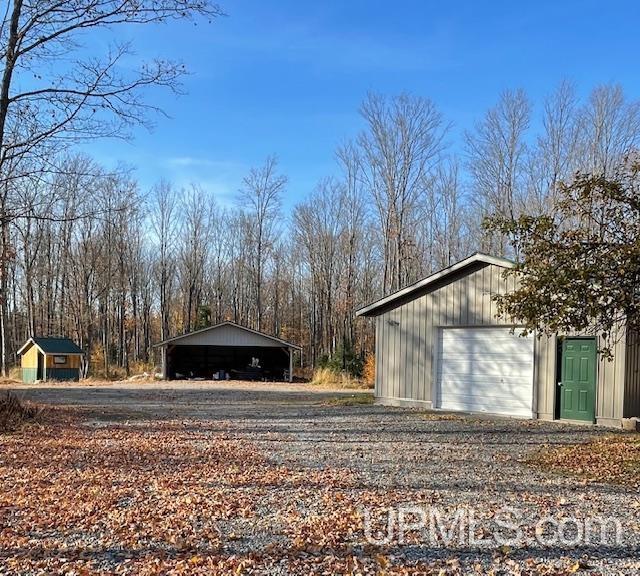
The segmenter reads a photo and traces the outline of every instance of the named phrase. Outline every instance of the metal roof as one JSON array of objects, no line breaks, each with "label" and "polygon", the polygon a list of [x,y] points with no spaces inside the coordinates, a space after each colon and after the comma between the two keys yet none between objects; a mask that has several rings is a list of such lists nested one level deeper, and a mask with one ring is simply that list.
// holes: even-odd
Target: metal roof
[{"label": "metal roof", "polygon": [[236,329],[241,330],[259,337],[267,339],[283,347],[299,350],[303,350],[301,347],[273,336],[245,327],[230,321],[226,321],[219,324],[195,331],[167,339],[154,345],[154,347],[160,347],[172,343],[179,344],[181,339],[189,339],[195,335],[199,335],[218,330],[224,327],[232,327]]},{"label": "metal roof", "polygon": [[35,345],[45,354],[83,355],[83,351],[69,338],[41,337],[33,337],[28,339],[26,343],[16,352],[20,355],[32,345]]},{"label": "metal roof", "polygon": [[401,303],[409,299],[415,294],[415,297],[429,290],[430,285],[444,279],[448,276],[463,270],[468,267],[478,263],[488,265],[492,264],[506,268],[512,268],[516,266],[516,263],[510,260],[477,252],[474,254],[400,290],[394,293],[380,299],[356,311],[355,316],[377,316],[381,311],[394,308],[394,303]]}]

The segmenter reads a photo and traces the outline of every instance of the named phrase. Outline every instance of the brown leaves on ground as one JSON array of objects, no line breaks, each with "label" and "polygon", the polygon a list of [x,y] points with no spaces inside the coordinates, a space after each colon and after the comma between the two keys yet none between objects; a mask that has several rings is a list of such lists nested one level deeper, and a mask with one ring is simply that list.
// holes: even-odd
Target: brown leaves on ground
[{"label": "brown leaves on ground", "polygon": [[574,474],[587,481],[617,484],[636,488],[640,487],[640,435],[634,434],[620,434],[601,438],[595,438],[588,442],[574,445],[556,446],[546,446],[531,456],[529,462],[542,468],[565,474]]},{"label": "brown leaves on ground", "polygon": [[222,554],[219,521],[253,517],[260,501],[271,488],[293,490],[317,486],[344,487],[351,483],[350,474],[327,471],[295,471],[269,463],[251,443],[229,437],[214,424],[179,422],[90,427],[67,422],[63,426],[45,425],[36,430],[27,429],[0,439],[0,566],[15,574],[27,572],[94,574],[234,573],[255,564],[251,557],[239,558]]},{"label": "brown leaves on ground", "polygon": [[[141,422],[134,424],[82,425],[69,417],[0,437],[0,574],[140,575],[283,574],[361,574],[464,576],[489,573],[531,576],[571,574],[576,560],[561,560],[552,567],[532,560],[521,563],[504,554],[495,554],[490,569],[478,561],[463,564],[455,557],[407,563],[387,548],[364,545],[361,506],[385,507],[409,500],[431,503],[434,494],[364,488],[349,470],[327,468],[311,469],[277,465],[252,443],[235,437],[224,425],[210,422]],[[262,528],[276,537],[272,543],[234,551],[233,545],[247,536],[241,530]]]}]

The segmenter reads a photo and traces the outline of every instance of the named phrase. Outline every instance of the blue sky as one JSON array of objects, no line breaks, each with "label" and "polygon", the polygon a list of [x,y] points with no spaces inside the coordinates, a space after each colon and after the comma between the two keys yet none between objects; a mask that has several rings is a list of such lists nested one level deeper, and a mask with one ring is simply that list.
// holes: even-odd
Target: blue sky
[{"label": "blue sky", "polygon": [[599,83],[621,82],[629,98],[640,98],[638,56],[640,52],[640,3],[634,0],[504,1],[334,0],[315,2],[284,0],[219,0],[228,15],[209,24],[174,23],[155,28],[136,28],[132,35],[140,57],[163,56],[183,60],[191,72],[184,85],[187,94],[179,98],[159,90],[148,96],[171,116],[157,119],[154,131],[137,130],[132,142],[108,141],[92,144],[89,149],[99,160],[109,165],[122,161],[134,164],[143,189],[162,176],[181,186],[194,181],[210,188],[224,204],[232,201],[246,171],[272,153],[279,157],[282,171],[288,175],[287,206],[306,195],[319,179],[335,171],[334,152],[337,145],[356,135],[362,126],[357,109],[369,90],[394,95],[404,91],[431,98],[454,126],[449,139],[456,145],[460,137],[507,88],[524,88],[536,104],[564,78],[572,80],[583,94]]}]

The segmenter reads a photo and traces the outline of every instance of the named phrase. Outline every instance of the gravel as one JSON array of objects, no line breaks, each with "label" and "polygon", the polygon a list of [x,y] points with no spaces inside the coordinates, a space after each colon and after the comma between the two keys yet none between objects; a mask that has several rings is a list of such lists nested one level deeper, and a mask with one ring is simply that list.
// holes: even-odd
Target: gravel
[{"label": "gravel", "polygon": [[[348,471],[354,482],[341,490],[351,502],[371,503],[370,511],[386,519],[385,505],[411,504],[433,514],[435,509],[445,517],[445,528],[459,511],[469,520],[471,513],[487,540],[478,543],[462,538],[449,544],[414,532],[414,539],[402,546],[394,538],[384,550],[396,563],[459,559],[463,566],[478,563],[488,571],[499,554],[511,559],[514,572],[538,562],[560,566],[566,559],[581,560],[580,573],[605,574],[640,574],[640,494],[625,487],[594,483],[537,469],[526,463],[527,456],[545,445],[573,444],[618,432],[601,428],[472,416],[460,417],[377,406],[332,406],[328,402],[337,395],[358,393],[315,389],[307,385],[190,382],[159,384],[110,384],[103,386],[54,386],[19,390],[23,395],[36,401],[76,405],[86,408],[91,425],[113,421],[166,419],[215,421],[226,435],[253,441],[273,463],[295,469]],[[283,544],[287,527],[280,510],[298,509],[302,516],[321,512],[323,500],[292,501],[285,490],[274,490],[264,495],[255,519],[230,522],[221,527],[223,533],[235,535],[226,546],[229,554],[241,554]],[[580,543],[539,543],[543,531],[535,526],[542,517],[557,522],[576,517],[583,524],[596,518],[613,518],[622,526],[623,541],[615,542],[610,538]],[[504,517],[505,506],[522,515],[521,525],[529,542],[503,547],[495,537],[499,532],[496,520]],[[566,521],[565,529],[569,537],[576,523]],[[353,549],[361,550],[364,543],[361,534]],[[271,573],[287,573],[281,566],[274,566]]]}]

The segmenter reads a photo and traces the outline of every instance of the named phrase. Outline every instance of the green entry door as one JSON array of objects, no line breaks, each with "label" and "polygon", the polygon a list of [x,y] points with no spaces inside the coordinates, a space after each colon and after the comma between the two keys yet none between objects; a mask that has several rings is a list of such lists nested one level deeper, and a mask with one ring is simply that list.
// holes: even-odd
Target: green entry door
[{"label": "green entry door", "polygon": [[565,338],[562,344],[562,354],[560,396],[560,417],[563,419],[595,421],[596,370],[596,340],[585,338]]}]

